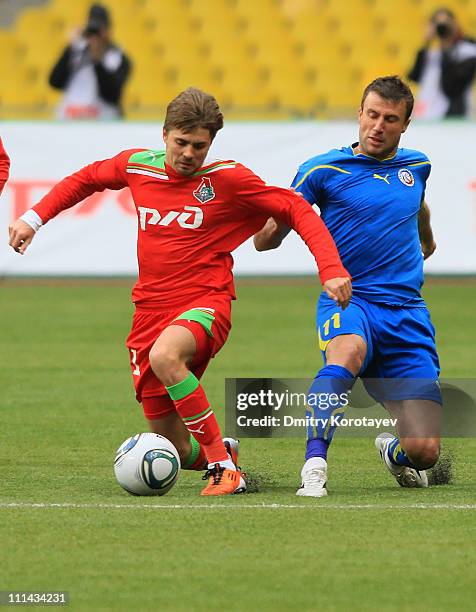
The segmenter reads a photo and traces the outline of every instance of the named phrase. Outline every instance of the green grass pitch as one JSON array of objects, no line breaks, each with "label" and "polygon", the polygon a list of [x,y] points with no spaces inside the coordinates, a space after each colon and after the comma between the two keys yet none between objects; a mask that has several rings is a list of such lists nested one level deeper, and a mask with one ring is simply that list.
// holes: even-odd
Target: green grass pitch
[{"label": "green grass pitch", "polygon": [[[202,482],[198,473],[182,473],[177,484],[167,496],[155,499],[130,497],[116,485],[111,469],[115,450],[126,437],[145,429],[141,410],[133,398],[127,354],[123,344],[131,321],[130,282],[44,282],[10,281],[0,285],[1,352],[0,525],[0,590],[31,591],[68,590],[71,610],[162,610],[166,611],[265,610],[473,610],[475,595],[475,441],[469,438],[444,440],[444,449],[454,456],[454,484],[422,490],[401,490],[381,465],[371,439],[336,439],[330,452],[329,497],[320,500],[295,497],[305,442],[296,439],[242,440],[241,464],[261,480],[260,493],[221,499],[199,498]],[[243,280],[238,283],[238,302],[234,305],[233,329],[228,343],[209,368],[203,384],[223,423],[224,378],[241,376],[310,377],[320,365],[314,329],[314,304],[319,288],[312,280]],[[425,293],[436,328],[443,376],[474,377],[476,358],[476,281],[467,280],[429,281]]]}]

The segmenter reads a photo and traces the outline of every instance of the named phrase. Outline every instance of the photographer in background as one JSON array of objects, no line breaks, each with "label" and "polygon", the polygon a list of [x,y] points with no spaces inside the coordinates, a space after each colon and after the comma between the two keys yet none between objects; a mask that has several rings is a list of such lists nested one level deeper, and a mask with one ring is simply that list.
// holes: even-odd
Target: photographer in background
[{"label": "photographer in background", "polygon": [[84,29],[75,31],[70,44],[66,48],[51,72],[49,82],[51,86],[64,91],[64,97],[58,109],[58,117],[62,119],[115,119],[122,116],[121,103],[121,92],[130,72],[131,64],[125,53],[110,41],[110,18],[108,10],[100,4],[93,4],[90,9],[87,23]]},{"label": "photographer in background", "polygon": [[409,80],[417,82],[420,86],[415,108],[414,116],[418,118],[431,119],[438,119],[454,117],[467,118],[472,115],[471,98],[471,88],[476,72],[476,42],[463,36],[454,14],[448,8],[442,8],[435,11],[430,20],[424,47],[418,51],[414,65],[408,75]]}]

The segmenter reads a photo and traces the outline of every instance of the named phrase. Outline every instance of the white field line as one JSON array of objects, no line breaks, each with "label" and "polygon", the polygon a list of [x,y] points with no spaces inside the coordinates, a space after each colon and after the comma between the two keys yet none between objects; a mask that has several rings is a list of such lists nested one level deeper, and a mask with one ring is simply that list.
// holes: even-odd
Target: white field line
[{"label": "white field line", "polygon": [[123,509],[160,510],[175,509],[179,510],[210,509],[269,509],[273,510],[288,509],[317,510],[404,510],[412,509],[435,510],[476,510],[476,504],[433,504],[427,503],[411,504],[328,504],[317,502],[313,505],[265,503],[261,504],[164,504],[139,504],[85,503],[44,503],[22,502],[0,502],[0,509]]}]

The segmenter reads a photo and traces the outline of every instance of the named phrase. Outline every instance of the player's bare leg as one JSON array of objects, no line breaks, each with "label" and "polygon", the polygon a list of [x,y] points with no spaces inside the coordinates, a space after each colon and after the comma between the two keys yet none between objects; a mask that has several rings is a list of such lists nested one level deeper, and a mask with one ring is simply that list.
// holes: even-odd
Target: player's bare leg
[{"label": "player's bare leg", "polygon": [[160,434],[168,439],[173,443],[179,454],[182,466],[190,455],[192,450],[192,446],[190,440],[190,435],[182,420],[176,412],[165,415],[161,419],[148,420],[150,430],[154,433]]},{"label": "player's bare leg", "polygon": [[218,424],[201,385],[189,368],[196,351],[196,339],[191,330],[180,325],[170,325],[162,333],[152,347],[149,358],[152,369],[157,377],[165,386],[185,427],[196,439],[204,449],[207,456],[209,485],[202,491],[202,495],[218,495],[229,494],[244,490],[245,485],[240,472],[236,467],[228,453],[223,442]]},{"label": "player's bare leg", "polygon": [[348,370],[356,377],[359,373],[365,360],[367,349],[367,345],[364,339],[360,336],[356,334],[343,334],[332,339],[327,346],[326,351],[326,365],[338,365],[344,367]]},{"label": "player's bare leg", "polygon": [[[182,470],[202,471],[206,469],[208,464],[205,452],[203,448],[193,435],[191,435],[178,414],[174,411],[155,419],[148,419],[149,426],[152,432],[162,435],[168,439],[175,445],[180,457]],[[159,400],[164,398],[158,398]]]},{"label": "player's bare leg", "polygon": [[440,439],[442,408],[437,402],[426,400],[405,400],[403,401],[387,401],[385,406],[392,416],[397,419],[397,430],[398,438],[390,434],[380,434],[376,439],[376,446],[389,471],[393,474],[400,485],[406,487],[428,487],[428,480],[425,470],[434,466],[438,459],[440,450]]},{"label": "player's bare leg", "polygon": [[169,387],[181,382],[189,373],[189,366],[192,361],[196,351],[196,343],[195,338],[192,332],[184,327],[176,325],[169,325],[162,333],[153,345],[149,355],[150,362],[152,369],[161,382],[167,387]]},{"label": "player's bare leg", "polygon": [[[314,395],[331,392],[340,397],[351,388],[356,376],[360,371],[365,359],[367,348],[365,340],[357,334],[342,334],[329,341],[326,350],[326,365],[320,370],[313,383],[310,390]],[[299,496],[322,497],[327,495],[327,451],[336,427],[319,426],[308,429],[308,434],[305,463],[301,471],[302,484],[296,494]],[[345,408],[344,403],[340,409],[334,405],[331,412],[314,408],[314,415],[319,423],[322,418],[331,418],[331,413],[336,419],[343,416]]]},{"label": "player's bare leg", "polygon": [[439,403],[427,400],[405,400],[401,402],[389,402],[387,408],[393,417],[397,418],[397,430],[401,445],[411,462],[419,469],[428,469],[434,466],[438,459],[440,450],[441,421],[442,417],[442,407]]}]

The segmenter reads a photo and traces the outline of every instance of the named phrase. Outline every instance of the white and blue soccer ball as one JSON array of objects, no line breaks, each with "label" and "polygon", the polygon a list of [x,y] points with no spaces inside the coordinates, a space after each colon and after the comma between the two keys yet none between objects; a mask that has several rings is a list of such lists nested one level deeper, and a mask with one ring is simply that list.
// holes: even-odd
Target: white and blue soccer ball
[{"label": "white and blue soccer ball", "polygon": [[135,435],[125,440],[116,453],[114,464],[114,470],[116,478],[121,487],[133,495],[144,496],[165,495],[174,485],[178,478],[181,465],[178,453],[174,445],[166,438],[158,434],[147,432]]}]

